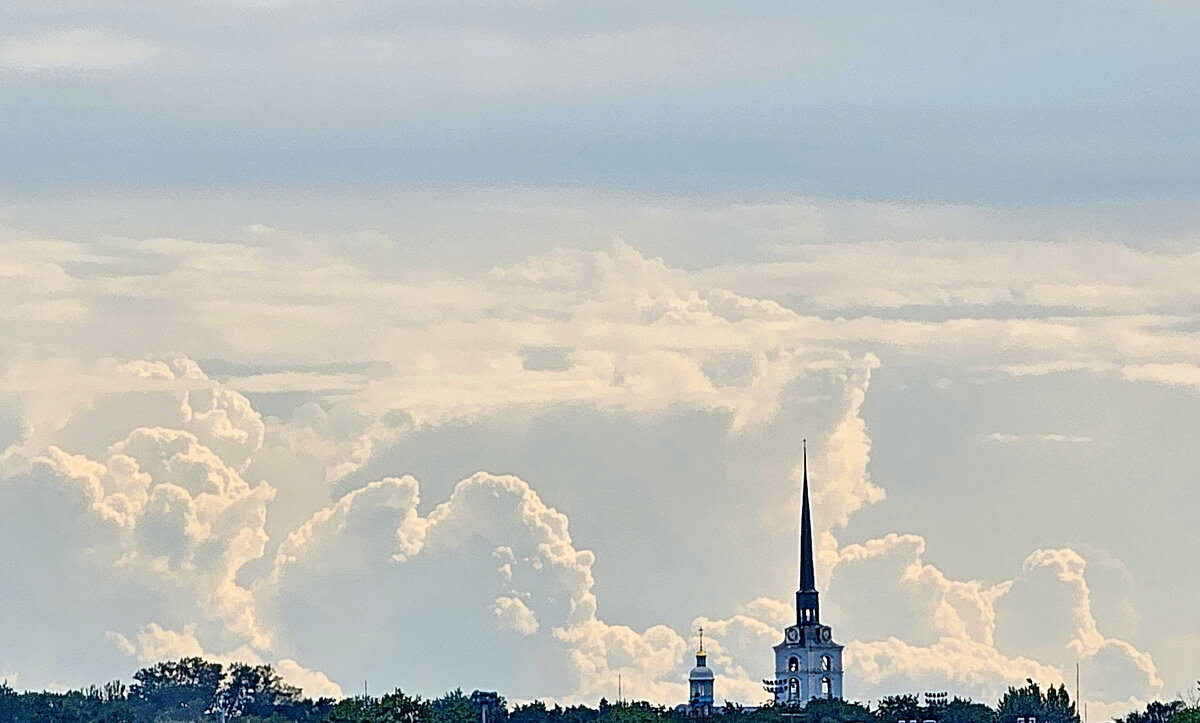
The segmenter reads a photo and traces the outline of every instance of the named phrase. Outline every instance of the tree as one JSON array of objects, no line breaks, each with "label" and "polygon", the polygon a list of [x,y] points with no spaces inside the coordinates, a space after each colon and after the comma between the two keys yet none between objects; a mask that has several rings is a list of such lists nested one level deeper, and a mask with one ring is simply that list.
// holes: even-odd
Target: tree
[{"label": "tree", "polygon": [[363,697],[345,698],[336,703],[324,719],[329,723],[375,723],[376,715],[377,699]]},{"label": "tree", "polygon": [[475,723],[477,718],[475,708],[468,697],[464,695],[461,689],[457,689],[429,702],[429,723]]},{"label": "tree", "polygon": [[198,721],[217,704],[223,677],[223,670],[221,664],[208,662],[196,657],[170,662],[162,662],[133,674],[135,682],[130,691],[132,701],[145,719],[151,720],[160,715],[176,720],[189,721]]},{"label": "tree", "polygon": [[383,723],[422,723],[430,718],[430,705],[418,696],[408,696],[397,688],[393,693],[383,696],[379,702],[379,720]]},{"label": "tree", "polygon": [[301,689],[286,684],[270,665],[252,666],[235,662],[227,671],[218,698],[218,704],[230,717],[250,715],[268,717],[289,707],[301,700]]},{"label": "tree", "polygon": [[1052,686],[1044,695],[1037,683],[1029,679],[1027,686],[1019,688],[1010,687],[997,705],[996,716],[997,723],[1018,723],[1018,718],[1027,720],[1033,716],[1038,723],[1079,723],[1079,717],[1075,705],[1070,699],[1065,687],[1061,685],[1056,690]]},{"label": "tree", "polygon": [[859,703],[833,698],[814,698],[807,703],[803,710],[803,717],[806,723],[853,723],[864,722],[873,720],[873,715],[867,707]]},{"label": "tree", "polygon": [[626,703],[608,704],[605,700],[598,719],[599,723],[657,723],[659,719],[665,715],[665,709],[658,706],[653,706],[649,703],[644,701],[638,701]]},{"label": "tree", "polygon": [[16,692],[7,682],[3,680],[0,684],[0,723],[17,723],[29,720],[31,717],[28,712],[24,697]]},{"label": "tree", "polygon": [[594,723],[600,715],[600,711],[581,705],[573,705],[560,710],[557,705],[552,715],[554,720],[564,723]]},{"label": "tree", "polygon": [[[550,723],[552,714],[547,708],[544,702],[537,700],[531,702],[523,705],[517,705],[509,714],[509,723]],[[555,712],[561,715],[561,709],[556,708]]]},{"label": "tree", "polygon": [[940,710],[935,717],[940,723],[995,723],[996,715],[992,709],[983,704],[956,697]]},{"label": "tree", "polygon": [[1115,723],[1171,723],[1177,714],[1186,710],[1186,704],[1181,700],[1175,700],[1167,703],[1154,701],[1147,704],[1145,711],[1133,711],[1123,717],[1115,718]]},{"label": "tree", "polygon": [[897,721],[922,720],[924,719],[918,697],[911,694],[888,696],[881,698],[876,708],[875,717],[880,723],[897,723]]},{"label": "tree", "polygon": [[1193,705],[1193,706],[1185,708],[1177,712],[1172,718],[1170,723],[1200,723],[1200,705]]}]

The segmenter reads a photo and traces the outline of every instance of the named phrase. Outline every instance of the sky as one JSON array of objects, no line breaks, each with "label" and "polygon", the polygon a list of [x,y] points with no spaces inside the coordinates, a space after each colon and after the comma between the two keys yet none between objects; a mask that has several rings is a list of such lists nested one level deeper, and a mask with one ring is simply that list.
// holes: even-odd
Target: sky
[{"label": "sky", "polygon": [[1092,720],[1191,691],[1200,670],[1197,482],[1200,397],[1200,190],[1196,180],[1200,8],[1189,2],[603,3],[278,0],[162,3],[5,3],[0,19],[0,610],[0,677],[23,689],[57,689],[119,678],[150,662],[189,655],[272,664],[313,696],[396,688],[431,696],[456,687],[500,690],[508,699],[595,703],[603,695],[682,703],[696,630],[702,624],[719,698],[756,704],[792,609],[801,439],[808,439],[823,616],[845,648],[847,698],[942,690],[988,702],[1026,678],[1073,687],[1076,663]]}]

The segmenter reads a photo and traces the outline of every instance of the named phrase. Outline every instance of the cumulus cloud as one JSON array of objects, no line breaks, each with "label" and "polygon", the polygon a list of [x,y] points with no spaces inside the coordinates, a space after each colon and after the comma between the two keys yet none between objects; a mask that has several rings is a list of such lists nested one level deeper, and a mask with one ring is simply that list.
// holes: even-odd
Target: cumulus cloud
[{"label": "cumulus cloud", "polygon": [[[847,636],[851,693],[863,697],[904,687],[947,687],[985,698],[1015,679],[1058,680],[1074,658],[1096,667],[1097,695],[1109,701],[1148,697],[1163,685],[1156,658],[1103,625],[1087,571],[1068,549],[1040,550],[1011,579],[959,580],[928,561],[936,553],[921,535],[884,533],[893,523],[875,516],[870,540],[852,525],[893,503],[872,472],[874,445],[867,426],[875,390],[899,388],[889,372],[910,363],[1034,379],[1067,371],[1129,379],[1187,380],[1186,361],[1200,354],[1193,335],[1147,307],[1187,302],[1186,290],[1158,300],[1039,290],[1016,269],[1000,290],[973,287],[985,262],[964,251],[939,272],[944,289],[916,285],[916,267],[859,296],[819,285],[770,299],[737,290],[741,271],[685,272],[619,241],[597,250],[560,249],[437,280],[408,275],[369,238],[361,258],[317,238],[288,266],[275,231],[258,227],[251,242],[206,244],[180,239],[115,241],[94,251],[67,242],[42,259],[30,245],[15,244],[11,276],[72,312],[29,330],[30,344],[0,356],[0,390],[21,410],[22,438],[8,450],[0,492],[6,535],[28,541],[0,553],[17,584],[0,594],[30,625],[0,624],[17,646],[0,654],[0,665],[38,681],[53,669],[13,653],[36,639],[85,638],[97,671],[188,650],[305,663],[292,672],[326,691],[360,676],[430,692],[458,685],[492,685],[522,696],[594,701],[622,678],[631,696],[681,701],[692,637],[681,620],[628,620],[604,610],[629,592],[604,577],[592,541],[635,530],[649,570],[682,586],[679,559],[717,578],[753,569],[741,606],[686,613],[711,633],[710,659],[729,698],[756,702],[770,645],[791,613],[766,581],[793,563],[799,436],[808,435],[827,616]],[[610,515],[575,502],[560,479],[524,473],[546,454],[521,447],[532,421],[549,410],[592,413],[627,431],[616,439],[632,450],[662,424],[681,426],[668,463],[580,477],[627,506]],[[844,312],[855,302],[880,310],[966,304],[1075,304],[1056,317],[906,318]],[[151,257],[164,269],[85,283],[71,272],[88,253],[117,265]],[[903,256],[901,248],[805,248],[813,263],[846,271],[871,254]],[[219,374],[177,353],[119,360],[107,345],[202,352],[211,345]],[[440,468],[403,440],[441,430],[457,464]],[[634,528],[628,503],[639,484],[658,490],[653,529]],[[970,433],[991,442],[1082,442],[1100,436],[987,432]],[[181,321],[179,326],[132,323],[131,298]],[[497,651],[506,665],[465,673],[457,663],[483,649]],[[37,586],[36,565],[56,579],[80,580],[83,590],[64,595]],[[518,453],[482,447],[472,427],[502,430]],[[604,443],[583,426],[556,441],[581,447]],[[417,669],[397,662],[432,650],[448,664]],[[791,267],[768,265],[754,273],[784,287]],[[94,336],[99,347],[67,355],[64,340]],[[1133,251],[1128,261],[1149,276],[1167,272]],[[71,621],[56,632],[43,623],[55,614]]]},{"label": "cumulus cloud", "polygon": [[509,630],[524,635],[531,635],[537,632],[540,627],[536,616],[519,597],[498,597],[495,602],[493,610],[498,623],[502,629]]},{"label": "cumulus cloud", "polygon": [[[174,358],[119,364],[108,393],[133,379],[141,410],[159,421],[173,413],[175,427],[136,427],[91,457],[50,447],[0,484],[11,529],[22,530],[33,506],[55,510],[61,524],[40,527],[55,575],[87,581],[122,613],[66,627],[63,634],[80,635],[92,624],[102,625],[103,650],[144,661],[202,653],[223,660],[276,660],[285,677],[318,693],[339,694],[337,682],[368,673],[372,679],[434,690],[460,684],[461,667],[397,673],[388,651],[439,649],[451,660],[484,646],[510,655],[510,665],[482,681],[523,694],[585,702],[611,693],[619,675],[630,695],[668,702],[683,699],[691,633],[660,624],[638,629],[601,618],[592,553],[576,546],[568,520],[521,478],[480,472],[458,483],[448,498],[423,513],[419,482],[413,476],[380,478],[322,507],[285,535],[263,577],[249,584],[239,575],[267,552],[266,512],[277,491],[266,483],[248,484],[242,471],[259,469],[256,456],[271,449],[273,432],[244,397],[213,382],[190,360]],[[1093,615],[1083,559],[1070,550],[1043,550],[1030,555],[1021,578],[992,585],[952,579],[925,561],[926,542],[917,535],[894,535],[841,547],[832,533],[865,506],[881,502],[885,493],[867,474],[871,443],[861,411],[876,360],[869,357],[842,373],[840,406],[813,462],[814,498],[822,512],[823,579],[828,582],[827,616],[855,636],[848,644],[847,665],[860,697],[906,687],[947,687],[987,699],[1014,679],[1061,680],[1063,654],[1077,655],[1092,667],[1107,701],[1147,695],[1162,685],[1151,657],[1123,640],[1103,635]],[[789,603],[759,597],[729,616],[693,620],[706,628],[711,664],[720,676],[722,696],[755,703],[766,653],[792,614]],[[1021,621],[1026,616],[1071,624],[1065,638]],[[26,592],[11,601],[29,616],[50,601]],[[330,420],[318,406],[307,422],[318,440]],[[1014,641],[1013,631],[1042,632],[1036,639]],[[90,420],[97,410],[79,405],[73,414]],[[296,660],[320,661],[321,671],[305,669]],[[80,421],[69,417],[58,433],[70,432]],[[557,676],[532,675],[549,663]],[[150,580],[157,591],[149,600],[142,590]],[[32,569],[12,557],[5,567]],[[526,688],[536,678],[550,689]]]},{"label": "cumulus cloud", "polygon": [[345,695],[341,687],[332,681],[323,673],[305,668],[295,661],[287,658],[278,661],[275,665],[276,670],[287,684],[301,688],[306,695],[315,698],[325,697],[339,699]]},{"label": "cumulus cloud", "polygon": [[[1011,590],[998,603],[1002,623],[997,629],[997,644],[1007,650],[1024,650],[1045,660],[1066,662],[1073,659],[1088,667],[1089,690],[1100,700],[1148,699],[1161,692],[1163,681],[1151,656],[1126,641],[1105,635],[1101,630],[1093,611],[1092,592],[1086,576],[1087,560],[1071,548],[1035,550],[1024,561],[1023,574],[1015,580]],[[1040,613],[1030,606],[1042,605]]]},{"label": "cumulus cloud", "polygon": [[[221,650],[244,642],[261,648],[269,646],[269,636],[255,616],[249,591],[236,580],[240,567],[261,555],[266,539],[262,524],[273,489],[263,482],[253,487],[187,431],[139,427],[97,460],[52,448],[0,482],[5,530],[24,541],[0,552],[11,586],[5,586],[5,607],[13,613],[6,631],[14,646],[7,655],[33,644],[31,635],[47,648],[70,650],[81,641],[95,641],[81,652],[92,671],[112,666],[114,651],[149,656],[186,650],[196,652],[201,635]],[[69,611],[87,609],[85,616]]]}]

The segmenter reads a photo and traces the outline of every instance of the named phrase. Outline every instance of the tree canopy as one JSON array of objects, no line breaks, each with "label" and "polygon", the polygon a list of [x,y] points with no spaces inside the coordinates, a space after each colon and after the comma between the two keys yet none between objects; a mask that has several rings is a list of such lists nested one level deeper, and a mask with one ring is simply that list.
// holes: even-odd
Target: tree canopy
[{"label": "tree canopy", "polygon": [[[458,689],[428,700],[397,690],[379,697],[357,696],[339,700],[307,698],[300,689],[286,683],[271,666],[234,663],[228,666],[193,657],[163,662],[136,671],[129,686],[119,681],[65,692],[21,692],[0,681],[0,723],[216,723],[222,710],[231,723],[480,723],[479,711],[471,696]],[[960,698],[922,703],[916,695],[902,694],[882,697],[873,709],[858,702],[815,698],[802,707],[775,706],[745,707],[730,703],[716,709],[714,718],[729,723],[901,723],[1080,723],[1076,706],[1064,686],[1042,688],[1030,679],[1025,686],[1010,687],[994,707]],[[503,697],[488,698],[492,713],[488,723],[697,723],[682,710],[641,701],[612,703],[602,699],[595,708],[581,705],[562,706],[535,700],[509,707]],[[1116,719],[1113,723],[1200,723],[1200,703],[1177,700],[1149,703],[1146,708]]]}]

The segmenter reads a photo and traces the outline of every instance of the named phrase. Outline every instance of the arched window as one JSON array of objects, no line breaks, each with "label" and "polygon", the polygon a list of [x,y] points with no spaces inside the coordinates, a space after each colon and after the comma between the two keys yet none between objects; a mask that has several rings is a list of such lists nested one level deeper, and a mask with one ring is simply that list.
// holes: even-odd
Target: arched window
[{"label": "arched window", "polygon": [[799,700],[800,695],[799,690],[799,682],[797,678],[790,678],[788,686],[788,694],[789,700]]},{"label": "arched window", "polygon": [[788,665],[788,672],[794,672],[798,671],[798,665],[799,663],[798,658],[793,656],[789,658]]},{"label": "arched window", "polygon": [[827,671],[831,670],[831,658],[827,655],[822,655],[821,658],[821,668],[823,671]]},{"label": "arched window", "polygon": [[826,677],[821,679],[821,693],[822,697],[828,698],[832,698],[832,689],[831,682],[830,678]]}]

